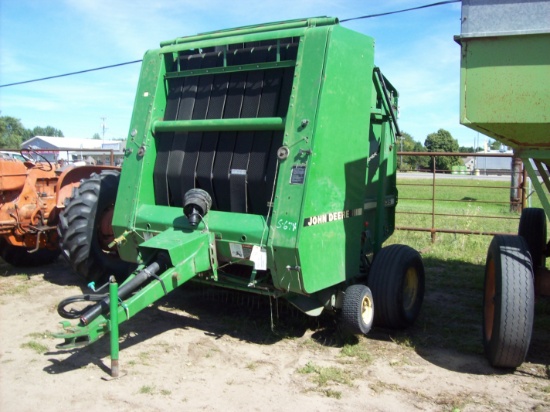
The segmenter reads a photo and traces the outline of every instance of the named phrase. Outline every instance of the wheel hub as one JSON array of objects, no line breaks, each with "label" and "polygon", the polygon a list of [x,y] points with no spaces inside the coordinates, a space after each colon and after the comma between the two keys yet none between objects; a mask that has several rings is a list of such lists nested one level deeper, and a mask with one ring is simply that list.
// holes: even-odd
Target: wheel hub
[{"label": "wheel hub", "polygon": [[418,273],[414,267],[411,267],[407,270],[404,281],[403,296],[403,303],[405,311],[410,311],[414,306],[416,302],[418,293],[419,285]]},{"label": "wheel hub", "polygon": [[361,310],[361,316],[365,324],[369,324],[372,322],[374,314],[374,307],[372,299],[368,296],[364,296],[362,301]]}]

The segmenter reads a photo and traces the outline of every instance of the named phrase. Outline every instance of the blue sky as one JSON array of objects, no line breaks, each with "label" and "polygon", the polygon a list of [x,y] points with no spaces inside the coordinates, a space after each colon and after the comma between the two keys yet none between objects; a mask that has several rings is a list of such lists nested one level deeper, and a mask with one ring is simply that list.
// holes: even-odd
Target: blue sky
[{"label": "blue sky", "polygon": [[[266,22],[325,15],[343,19],[413,7],[433,2],[429,0],[389,0],[384,2],[344,0],[235,0],[231,1],[207,0],[200,2],[193,0],[1,0],[0,5],[0,85],[141,59],[146,50],[158,47],[161,41],[202,32]],[[448,129],[461,146],[473,146],[477,133],[459,124],[459,86],[460,48],[453,40],[454,35],[460,34],[460,2],[399,14],[342,23],[345,27],[373,36],[377,42],[375,62],[400,92],[400,127],[423,143],[427,135],[441,128]],[[126,138],[128,131],[139,74],[140,63],[111,69],[39,82],[0,88],[0,115],[18,117],[26,128],[50,125],[63,131],[66,137],[90,138],[96,133],[102,134],[102,118],[106,118],[105,139]]]}]

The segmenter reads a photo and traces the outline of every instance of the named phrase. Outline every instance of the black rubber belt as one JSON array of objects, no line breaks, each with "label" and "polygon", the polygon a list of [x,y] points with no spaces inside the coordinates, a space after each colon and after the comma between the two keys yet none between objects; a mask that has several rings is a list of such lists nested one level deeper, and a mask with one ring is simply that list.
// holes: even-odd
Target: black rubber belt
[{"label": "black rubber belt", "polygon": [[[157,155],[153,173],[154,190],[156,203],[162,205],[170,205],[170,197],[168,187],[168,178],[166,165],[168,164],[173,141],[174,139],[174,133],[164,133],[157,136]],[[169,83],[165,119],[172,120],[176,119],[180,102],[183,84],[183,79],[175,79]]]},{"label": "black rubber belt", "polygon": [[[209,193],[212,199],[212,208],[219,211],[218,200],[214,190],[214,184],[213,180],[214,174],[214,162],[217,155],[217,151],[219,142],[219,132],[207,132],[203,134],[202,143],[196,170],[197,186]],[[214,76],[208,109],[206,116],[207,119],[218,119],[222,118],[226,100],[228,88],[229,78],[228,73]]]}]

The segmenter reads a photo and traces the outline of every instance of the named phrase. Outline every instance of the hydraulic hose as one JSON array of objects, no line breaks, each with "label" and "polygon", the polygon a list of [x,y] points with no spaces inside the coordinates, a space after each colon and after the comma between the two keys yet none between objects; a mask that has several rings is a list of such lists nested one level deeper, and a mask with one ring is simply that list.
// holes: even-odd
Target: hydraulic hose
[{"label": "hydraulic hose", "polygon": [[83,295],[78,295],[69,297],[61,301],[57,307],[57,311],[60,316],[67,319],[76,319],[83,315],[92,305],[89,305],[82,309],[78,310],[70,309],[72,310],[66,310],[65,307],[70,304],[77,302],[83,302],[87,301],[91,302],[95,302],[99,301],[104,298],[107,294],[85,294]]},{"label": "hydraulic hose", "polygon": [[[130,295],[130,294],[151,277],[156,277],[156,273],[163,267],[165,266],[161,259],[157,262],[154,262],[139,272],[131,279],[126,283],[121,286],[118,290],[118,295],[119,299],[124,299]],[[82,324],[87,325],[92,321],[102,314],[110,312],[109,311],[110,300],[108,295],[103,295],[97,304],[87,308],[88,310],[84,314],[79,317]]]}]

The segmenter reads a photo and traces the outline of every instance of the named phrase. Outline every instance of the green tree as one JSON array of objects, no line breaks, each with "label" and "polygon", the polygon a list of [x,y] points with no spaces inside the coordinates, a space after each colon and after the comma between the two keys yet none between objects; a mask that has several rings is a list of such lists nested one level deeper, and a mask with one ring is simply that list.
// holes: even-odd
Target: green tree
[{"label": "green tree", "polygon": [[[398,160],[399,168],[401,170],[416,170],[426,168],[428,167],[428,162],[429,158],[424,156],[416,156],[407,155],[403,156],[400,156]],[[398,138],[399,151],[408,152],[424,152],[426,151],[420,142],[415,141],[413,137],[407,132],[402,132],[401,138]]]},{"label": "green tree", "polygon": [[484,148],[479,146],[476,148],[477,147],[461,146],[459,148],[459,152],[462,153],[475,153],[480,152],[484,150]]},{"label": "green tree", "polygon": [[460,146],[459,148],[459,152],[462,153],[473,153],[475,152],[473,147],[468,147]]},{"label": "green tree", "polygon": [[9,116],[0,116],[0,148],[9,149],[14,149],[19,148],[21,144],[28,136],[28,132],[23,126],[20,120],[16,118]]},{"label": "green tree", "polygon": [[62,131],[51,126],[41,127],[39,126],[35,126],[31,131],[31,137],[36,136],[45,136],[60,137],[64,137],[63,133]]},{"label": "green tree", "polygon": [[[436,133],[429,134],[426,139],[424,145],[428,152],[459,152],[459,145],[457,140],[453,138],[449,132],[443,129],[439,129]],[[460,165],[461,163],[459,156],[440,156],[435,158],[435,166],[436,170],[446,171],[450,171],[454,165]],[[431,166],[432,170],[433,166]]]},{"label": "green tree", "polygon": [[94,133],[93,137],[92,138],[92,139],[99,140],[101,139],[101,135],[100,137],[99,133]]},{"label": "green tree", "polygon": [[494,150],[500,150],[502,143],[498,141],[489,139],[488,144],[489,149]]}]

